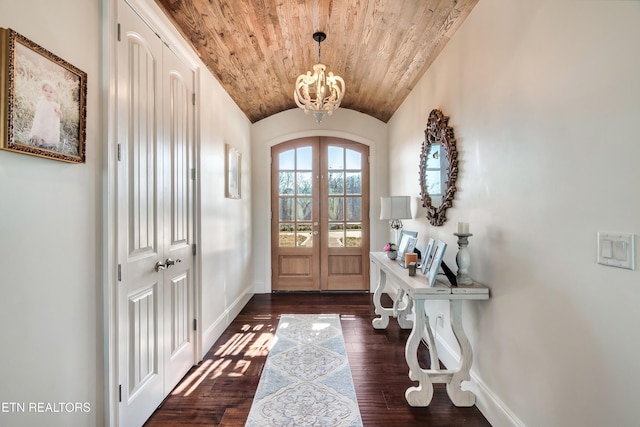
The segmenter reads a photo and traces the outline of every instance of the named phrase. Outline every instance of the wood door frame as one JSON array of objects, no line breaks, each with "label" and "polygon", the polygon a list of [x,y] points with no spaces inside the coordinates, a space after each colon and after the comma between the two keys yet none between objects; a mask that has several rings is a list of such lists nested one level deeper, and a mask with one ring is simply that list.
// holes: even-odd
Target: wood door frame
[{"label": "wood door frame", "polygon": [[[317,290],[322,291],[339,290],[370,291],[370,286],[368,252],[369,254],[371,227],[369,215],[370,207],[370,191],[369,146],[360,142],[338,137],[318,136],[311,136],[285,141],[270,147],[271,162],[270,169],[270,207],[271,211],[270,230],[271,291],[302,290]],[[279,232],[280,215],[278,202],[280,197],[279,190],[279,179],[276,175],[279,169],[278,161],[275,157],[274,152],[283,152],[302,146],[314,146],[314,170],[319,170],[314,178],[314,186],[313,205],[319,207],[318,211],[314,210],[314,216],[313,221],[319,224],[313,228],[320,231],[319,238],[314,241],[314,256],[316,260],[314,266],[320,275],[314,281],[315,286],[308,288],[302,288],[298,289],[294,286],[285,287],[276,285],[279,273],[279,255],[282,250],[278,245],[280,237]],[[332,252],[350,250],[348,247],[330,248],[328,242],[328,212],[321,198],[328,196],[328,177],[323,175],[328,173],[328,154],[320,151],[325,150],[330,146],[335,146],[356,151],[361,154],[362,188],[360,196],[362,200],[362,209],[360,221],[353,221],[362,223],[362,246],[352,250],[353,254],[361,257],[355,266],[352,262],[344,272],[346,278],[354,268],[358,270],[360,279],[355,279],[353,274],[349,279],[353,283],[359,283],[356,287],[345,286],[336,288],[329,288],[329,257]],[[292,253],[299,248],[292,248]]]}]

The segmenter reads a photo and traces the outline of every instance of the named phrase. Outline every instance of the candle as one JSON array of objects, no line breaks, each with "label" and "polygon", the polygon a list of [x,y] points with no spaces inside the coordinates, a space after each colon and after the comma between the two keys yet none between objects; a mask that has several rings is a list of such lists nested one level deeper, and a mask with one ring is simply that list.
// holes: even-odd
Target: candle
[{"label": "candle", "polygon": [[458,229],[457,233],[460,234],[469,234],[469,223],[463,222],[458,222]]}]

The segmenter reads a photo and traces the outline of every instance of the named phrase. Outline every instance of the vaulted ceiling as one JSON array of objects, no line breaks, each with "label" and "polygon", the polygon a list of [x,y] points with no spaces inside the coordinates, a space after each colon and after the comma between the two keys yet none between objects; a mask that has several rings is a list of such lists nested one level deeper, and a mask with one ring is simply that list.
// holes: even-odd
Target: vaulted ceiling
[{"label": "vaulted ceiling", "polygon": [[478,0],[186,0],[155,0],[198,54],[204,63],[250,120],[254,122],[288,109],[297,108],[293,98],[294,84],[298,75],[307,73],[318,60],[318,45],[311,35],[317,31],[326,32],[327,38],[321,45],[321,61],[329,70],[345,79],[346,91],[341,107],[355,110],[372,116],[384,122],[388,121],[474,7]]}]

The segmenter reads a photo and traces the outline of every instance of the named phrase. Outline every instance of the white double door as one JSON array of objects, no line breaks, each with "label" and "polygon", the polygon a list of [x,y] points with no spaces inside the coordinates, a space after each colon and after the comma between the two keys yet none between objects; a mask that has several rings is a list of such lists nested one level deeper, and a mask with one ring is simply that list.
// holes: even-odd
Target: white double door
[{"label": "white double door", "polygon": [[193,143],[193,71],[184,65],[176,56],[123,0],[118,5],[119,40],[117,44],[117,121],[119,152],[117,180],[117,244],[119,268],[119,281],[117,285],[118,327],[119,426],[141,426],[195,362],[193,220],[194,193],[192,175]]}]

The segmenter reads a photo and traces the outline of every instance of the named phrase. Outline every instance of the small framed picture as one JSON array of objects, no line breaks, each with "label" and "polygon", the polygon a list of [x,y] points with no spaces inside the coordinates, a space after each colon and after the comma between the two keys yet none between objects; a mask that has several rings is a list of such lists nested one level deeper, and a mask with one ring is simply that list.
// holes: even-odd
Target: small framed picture
[{"label": "small framed picture", "polygon": [[413,253],[414,251],[417,240],[416,238],[409,235],[405,234],[402,239],[398,248],[398,256],[400,261],[404,261],[404,253]]},{"label": "small framed picture", "polygon": [[424,254],[423,256],[422,267],[422,272],[426,275],[433,259],[434,250],[435,246],[435,239],[431,238],[430,238]]},{"label": "small framed picture", "polygon": [[438,240],[437,244],[436,244],[431,264],[428,269],[426,275],[429,286],[434,286],[438,273],[443,256],[447,246],[445,242]]},{"label": "small framed picture", "polygon": [[13,30],[0,27],[0,149],[62,161],[76,163],[85,163],[85,157],[87,76],[84,72]]},{"label": "small framed picture", "polygon": [[404,236],[408,236],[413,237],[417,239],[418,235],[418,232],[414,231],[411,231],[402,229],[400,232],[400,233],[397,244],[399,246]]},{"label": "small framed picture", "polygon": [[225,144],[225,197],[235,199],[241,199],[241,153],[229,144]]}]

